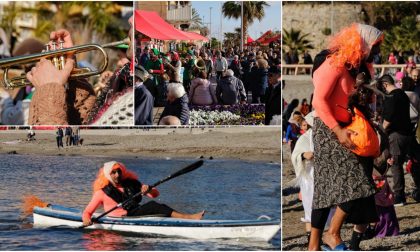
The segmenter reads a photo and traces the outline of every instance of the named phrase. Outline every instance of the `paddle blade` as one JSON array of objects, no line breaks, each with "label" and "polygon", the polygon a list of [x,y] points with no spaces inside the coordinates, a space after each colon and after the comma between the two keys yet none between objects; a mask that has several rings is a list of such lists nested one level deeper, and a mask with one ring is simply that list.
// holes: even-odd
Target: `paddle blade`
[{"label": "paddle blade", "polygon": [[27,195],[23,197],[22,212],[24,217],[26,217],[32,214],[35,206],[44,208],[48,206],[48,203],[44,202],[40,199],[37,197],[33,195]]},{"label": "paddle blade", "polygon": [[200,160],[196,162],[174,173],[165,178],[158,182],[152,185],[151,184],[151,188],[155,187],[160,184],[173,178],[177,177],[181,175],[192,171],[202,166],[204,162],[203,160]]}]

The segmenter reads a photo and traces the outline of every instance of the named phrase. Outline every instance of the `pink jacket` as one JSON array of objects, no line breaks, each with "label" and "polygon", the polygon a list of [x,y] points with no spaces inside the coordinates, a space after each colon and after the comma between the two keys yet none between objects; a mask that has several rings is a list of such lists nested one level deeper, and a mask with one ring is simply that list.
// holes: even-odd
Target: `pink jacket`
[{"label": "pink jacket", "polygon": [[[117,202],[116,202],[111,198],[104,193],[103,190],[99,190],[94,193],[93,197],[88,205],[83,212],[83,219],[91,219],[92,216],[96,209],[101,205],[103,205],[104,211],[107,211],[111,209],[117,205]],[[110,215],[108,216],[119,217],[127,215],[127,211],[122,208],[118,208],[108,214]],[[159,196],[159,191],[155,188],[153,188],[149,194],[145,195],[151,198],[155,198]],[[122,192],[123,192],[123,188],[122,187],[118,187],[116,188]]]},{"label": "pink jacket", "polygon": [[326,59],[324,63],[314,72],[313,79],[314,89],[313,102],[313,106],[316,112],[316,115],[331,129],[338,125],[338,121],[343,122],[351,122],[351,115],[346,110],[348,102],[348,96],[354,89],[355,80],[344,67],[336,68],[330,65],[330,59]]},{"label": "pink jacket", "polygon": [[209,105],[213,104],[215,100],[211,91],[210,88],[211,83],[208,79],[195,78],[195,79],[191,81],[191,85],[189,93],[189,99],[192,104],[197,105]]}]

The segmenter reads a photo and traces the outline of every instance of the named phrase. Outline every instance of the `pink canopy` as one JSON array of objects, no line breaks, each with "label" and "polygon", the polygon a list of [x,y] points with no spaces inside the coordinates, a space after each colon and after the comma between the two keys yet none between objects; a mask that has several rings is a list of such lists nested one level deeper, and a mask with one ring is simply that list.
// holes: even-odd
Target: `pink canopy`
[{"label": "pink canopy", "polygon": [[164,20],[155,12],[139,10],[135,10],[135,29],[140,32],[151,38],[155,39],[164,40],[187,40],[185,41],[194,40],[203,40],[207,41],[208,39],[204,37],[199,34],[191,32],[185,32],[175,28]]}]

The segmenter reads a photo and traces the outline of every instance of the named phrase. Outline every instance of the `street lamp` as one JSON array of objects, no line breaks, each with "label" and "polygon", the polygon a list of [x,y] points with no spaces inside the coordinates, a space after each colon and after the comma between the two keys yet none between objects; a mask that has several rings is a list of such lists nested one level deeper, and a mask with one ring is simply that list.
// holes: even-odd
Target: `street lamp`
[{"label": "street lamp", "polygon": [[211,33],[211,28],[212,24],[211,19],[212,16],[211,15],[212,7],[210,7],[210,21],[209,34],[210,34],[209,38],[210,36],[209,41],[209,46],[211,51],[211,45],[212,41],[210,40],[212,40]]},{"label": "street lamp", "polygon": [[243,22],[243,14],[244,10],[243,1],[241,1],[241,40],[240,47],[241,51],[243,51],[244,41]]}]

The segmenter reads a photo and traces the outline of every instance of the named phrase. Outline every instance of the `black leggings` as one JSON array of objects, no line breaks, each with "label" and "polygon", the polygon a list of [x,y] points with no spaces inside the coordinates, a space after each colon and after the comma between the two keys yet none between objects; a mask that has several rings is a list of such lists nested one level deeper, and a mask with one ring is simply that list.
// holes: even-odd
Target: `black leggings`
[{"label": "black leggings", "polygon": [[173,209],[168,206],[167,205],[158,203],[154,201],[151,201],[134,209],[129,211],[127,215],[130,216],[136,216],[153,215],[157,215],[166,217],[170,217],[173,211]]},{"label": "black leggings", "polygon": [[324,230],[326,222],[327,222],[330,211],[330,208],[322,208],[320,209],[313,209],[311,215],[311,225],[312,227],[317,229]]},{"label": "black leggings", "polygon": [[[346,221],[347,223],[356,224],[366,224],[375,222],[379,221],[378,215],[376,209],[374,195],[370,195],[372,196],[357,199],[342,203],[337,206],[347,214]],[[327,221],[330,212],[330,208],[323,208],[321,209],[313,209],[311,216],[311,223],[312,227],[323,230]]]}]

